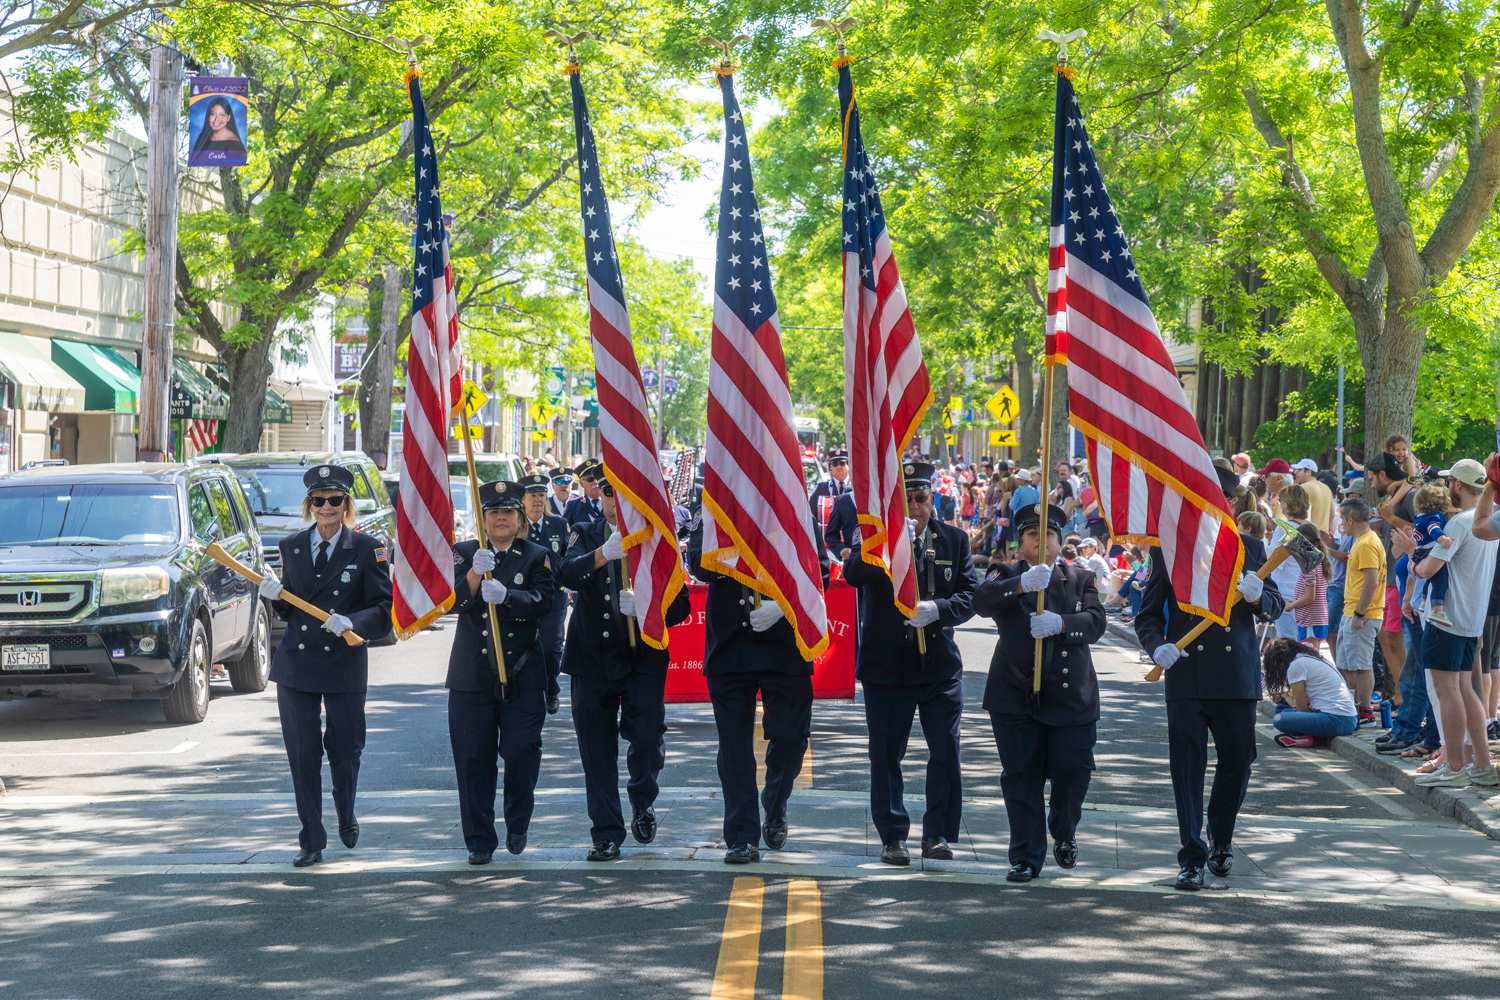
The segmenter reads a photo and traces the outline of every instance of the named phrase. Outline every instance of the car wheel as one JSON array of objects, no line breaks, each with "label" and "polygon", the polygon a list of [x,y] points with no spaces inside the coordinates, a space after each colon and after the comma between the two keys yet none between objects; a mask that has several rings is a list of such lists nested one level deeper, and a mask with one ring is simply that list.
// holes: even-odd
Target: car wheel
[{"label": "car wheel", "polygon": [[185,658],[183,675],[163,702],[163,711],[167,721],[180,724],[201,722],[206,718],[210,694],[209,680],[210,656],[206,633],[201,621],[195,618],[192,623]]},{"label": "car wheel", "polygon": [[268,614],[263,603],[256,598],[256,609],[248,646],[244,654],[237,660],[225,662],[232,688],[237,692],[250,693],[263,691],[267,687],[270,664],[270,627]]}]

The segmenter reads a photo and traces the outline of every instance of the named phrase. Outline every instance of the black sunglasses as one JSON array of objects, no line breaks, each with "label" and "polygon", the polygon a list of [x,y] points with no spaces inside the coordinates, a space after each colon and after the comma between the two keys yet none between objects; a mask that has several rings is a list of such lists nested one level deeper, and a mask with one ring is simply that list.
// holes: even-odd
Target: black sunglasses
[{"label": "black sunglasses", "polygon": [[325,504],[335,507],[342,506],[346,498],[343,495],[330,497],[308,497],[310,504],[314,507],[322,508]]},{"label": "black sunglasses", "polygon": [[906,495],[908,502],[925,503],[931,498],[931,492],[924,490],[907,490]]}]

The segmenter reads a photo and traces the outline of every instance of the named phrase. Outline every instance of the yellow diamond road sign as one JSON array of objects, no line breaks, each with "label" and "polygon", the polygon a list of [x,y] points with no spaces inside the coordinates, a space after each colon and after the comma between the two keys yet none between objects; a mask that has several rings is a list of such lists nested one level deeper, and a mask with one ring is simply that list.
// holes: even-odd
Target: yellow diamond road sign
[{"label": "yellow diamond road sign", "polygon": [[464,383],[461,392],[466,411],[469,417],[474,418],[489,399],[472,380]]},{"label": "yellow diamond road sign", "polygon": [[1019,417],[1019,401],[1017,395],[1009,386],[1002,386],[985,404],[986,409],[1001,423],[1006,424],[1014,422]]},{"label": "yellow diamond road sign", "polygon": [[551,413],[550,407],[543,401],[538,400],[531,405],[527,411],[535,423],[541,424],[546,422]]}]

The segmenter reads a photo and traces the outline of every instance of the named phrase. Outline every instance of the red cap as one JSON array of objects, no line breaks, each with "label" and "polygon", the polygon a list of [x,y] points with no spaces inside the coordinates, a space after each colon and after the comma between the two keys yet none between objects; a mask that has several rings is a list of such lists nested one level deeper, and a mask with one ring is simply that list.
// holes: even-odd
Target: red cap
[{"label": "red cap", "polygon": [[1257,470],[1257,474],[1264,475],[1275,473],[1290,475],[1291,469],[1286,460],[1278,458],[1269,460],[1264,468]]}]

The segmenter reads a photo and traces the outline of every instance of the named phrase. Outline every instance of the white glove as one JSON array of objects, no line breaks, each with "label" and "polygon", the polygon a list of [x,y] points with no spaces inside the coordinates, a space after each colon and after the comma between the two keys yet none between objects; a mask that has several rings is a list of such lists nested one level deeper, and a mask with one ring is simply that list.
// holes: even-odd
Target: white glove
[{"label": "white glove", "polygon": [[601,550],[606,560],[613,560],[623,558],[625,554],[622,537],[618,531],[613,531],[602,545]]},{"label": "white glove", "polygon": [[1031,593],[1045,590],[1051,579],[1053,572],[1053,567],[1044,564],[1031,567],[1022,573],[1020,579],[1021,593]]},{"label": "white glove", "polygon": [[496,561],[493,551],[487,548],[480,548],[475,553],[472,560],[472,569],[481,576],[494,570]]},{"label": "white glove", "polygon": [[340,614],[334,613],[324,622],[322,627],[326,630],[335,635],[342,635],[343,632],[352,630],[352,623],[350,619]]},{"label": "white glove", "polygon": [[939,616],[939,610],[934,601],[922,601],[917,604],[913,617],[906,620],[906,625],[910,627],[923,627],[936,621]]},{"label": "white glove", "polygon": [[1184,655],[1174,644],[1167,643],[1157,647],[1152,654],[1152,660],[1165,670],[1170,669],[1173,664]]},{"label": "white glove", "polygon": [[906,520],[906,524],[911,538],[915,539],[917,532],[917,520],[908,517]]},{"label": "white glove", "polygon": [[621,614],[632,616],[636,614],[636,604],[634,594],[632,590],[621,590],[619,596],[619,610]]},{"label": "white glove", "polygon": [[762,601],[760,608],[752,608],[748,614],[752,630],[758,632],[764,632],[784,617],[781,607],[773,601],[767,599]]},{"label": "white glove", "polygon": [[1263,591],[1263,581],[1253,573],[1247,571],[1241,574],[1237,587],[1239,593],[1246,602],[1253,604],[1261,598]]},{"label": "white glove", "polygon": [[481,597],[490,604],[500,604],[505,602],[508,596],[508,590],[504,584],[497,580],[486,580],[481,583]]},{"label": "white glove", "polygon": [[259,595],[265,599],[274,601],[278,599],[284,590],[283,586],[278,580],[271,576],[267,575],[262,580],[258,589]]},{"label": "white glove", "polygon": [[1030,615],[1030,633],[1033,638],[1043,638],[1061,633],[1063,629],[1063,623],[1060,615],[1050,611],[1043,611]]}]

